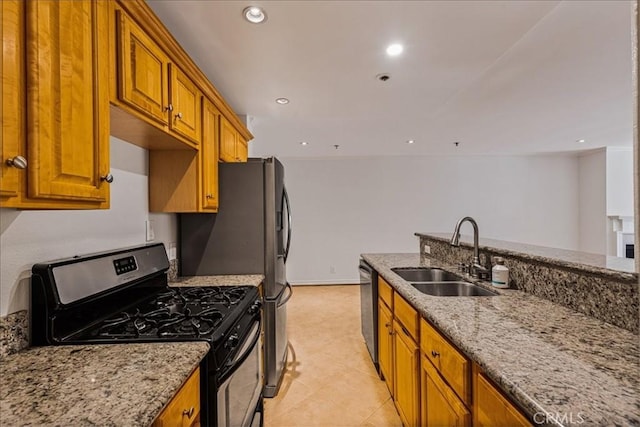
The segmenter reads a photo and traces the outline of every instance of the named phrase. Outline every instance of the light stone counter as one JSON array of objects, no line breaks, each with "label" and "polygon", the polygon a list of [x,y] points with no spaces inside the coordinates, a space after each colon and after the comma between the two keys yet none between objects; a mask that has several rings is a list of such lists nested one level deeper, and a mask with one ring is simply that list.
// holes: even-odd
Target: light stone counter
[{"label": "light stone counter", "polygon": [[177,287],[187,287],[210,286],[231,286],[244,285],[259,286],[264,279],[264,275],[216,275],[212,276],[190,276],[178,277],[176,280],[170,281],[169,285]]},{"label": "light stone counter", "polygon": [[61,426],[148,426],[172,398],[209,350],[209,345],[204,342],[95,345],[35,347],[8,356],[0,362],[0,426],[32,425]]},{"label": "light stone counter", "polygon": [[[417,309],[421,315],[440,329],[444,335],[472,360],[476,362],[532,419],[549,421],[557,425],[640,425],[640,356],[638,335],[538,297],[516,290],[495,290],[501,295],[494,297],[438,297],[422,294],[392,271],[392,267],[438,266],[455,272],[453,266],[415,254],[363,254],[362,257],[388,281],[391,286]],[[537,415],[544,412],[550,413],[553,417]],[[491,285],[477,282],[487,288]]]}]

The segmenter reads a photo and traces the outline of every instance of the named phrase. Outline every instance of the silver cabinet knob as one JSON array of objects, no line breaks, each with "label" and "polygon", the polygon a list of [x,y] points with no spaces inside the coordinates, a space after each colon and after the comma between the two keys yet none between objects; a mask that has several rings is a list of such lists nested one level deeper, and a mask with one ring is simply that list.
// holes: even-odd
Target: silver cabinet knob
[{"label": "silver cabinet knob", "polygon": [[165,111],[169,111],[169,112],[173,111],[173,106],[174,105],[170,104],[169,105],[165,107]]},{"label": "silver cabinet knob", "polygon": [[27,167],[27,160],[22,156],[17,156],[13,157],[6,160],[6,164],[10,166],[14,167],[18,169],[26,169]]},{"label": "silver cabinet knob", "polygon": [[181,112],[180,112],[176,114],[175,117],[177,119],[182,119],[183,116]]},{"label": "silver cabinet knob", "polygon": [[183,410],[182,414],[183,416],[187,416],[187,418],[191,418],[192,417],[195,410],[194,406],[193,408],[192,406],[191,408],[187,410],[188,409]]},{"label": "silver cabinet knob", "polygon": [[206,198],[211,199],[213,198],[213,195],[212,194],[208,194],[207,193]]},{"label": "silver cabinet knob", "polygon": [[112,183],[114,179],[113,175],[109,173],[105,175],[100,177],[101,180],[106,182],[108,183]]}]

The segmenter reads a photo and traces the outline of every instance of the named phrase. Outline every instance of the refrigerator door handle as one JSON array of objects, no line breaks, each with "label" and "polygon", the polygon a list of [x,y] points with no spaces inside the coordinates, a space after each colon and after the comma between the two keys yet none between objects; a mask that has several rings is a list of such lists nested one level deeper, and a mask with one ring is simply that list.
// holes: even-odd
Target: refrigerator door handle
[{"label": "refrigerator door handle", "polygon": [[293,292],[291,284],[288,282],[286,282],[286,288],[288,288],[289,292],[285,299],[283,301],[281,296],[280,300],[281,299],[277,305],[277,308],[279,308],[285,305],[292,296],[293,294]]},{"label": "refrigerator door handle", "polygon": [[287,233],[287,239],[284,256],[285,264],[288,257],[290,247],[291,239],[292,227],[291,229],[292,224],[291,215],[290,204],[288,194],[285,187],[283,190],[284,200],[286,204],[287,214],[287,226],[288,224]]}]

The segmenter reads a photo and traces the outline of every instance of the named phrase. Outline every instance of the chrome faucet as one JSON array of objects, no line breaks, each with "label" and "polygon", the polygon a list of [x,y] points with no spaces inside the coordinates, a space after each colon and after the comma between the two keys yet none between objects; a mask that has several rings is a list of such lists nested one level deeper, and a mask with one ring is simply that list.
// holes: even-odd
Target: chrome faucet
[{"label": "chrome faucet", "polygon": [[471,217],[467,216],[460,219],[456,224],[453,235],[450,241],[450,245],[458,247],[459,246],[460,230],[461,225],[466,221],[470,222],[474,230],[474,249],[473,258],[470,266],[469,267],[469,273],[474,277],[486,278],[491,271],[480,264],[479,249],[479,235],[478,226],[475,220]]}]

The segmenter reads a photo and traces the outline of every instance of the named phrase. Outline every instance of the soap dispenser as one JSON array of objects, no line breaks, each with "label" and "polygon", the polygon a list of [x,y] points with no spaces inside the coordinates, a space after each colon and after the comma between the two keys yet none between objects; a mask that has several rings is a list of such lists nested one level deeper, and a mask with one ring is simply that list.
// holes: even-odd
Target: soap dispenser
[{"label": "soap dispenser", "polygon": [[500,288],[509,288],[509,270],[504,264],[504,259],[501,257],[495,257],[494,260],[495,264],[492,269],[492,276],[491,283],[493,287]]}]

